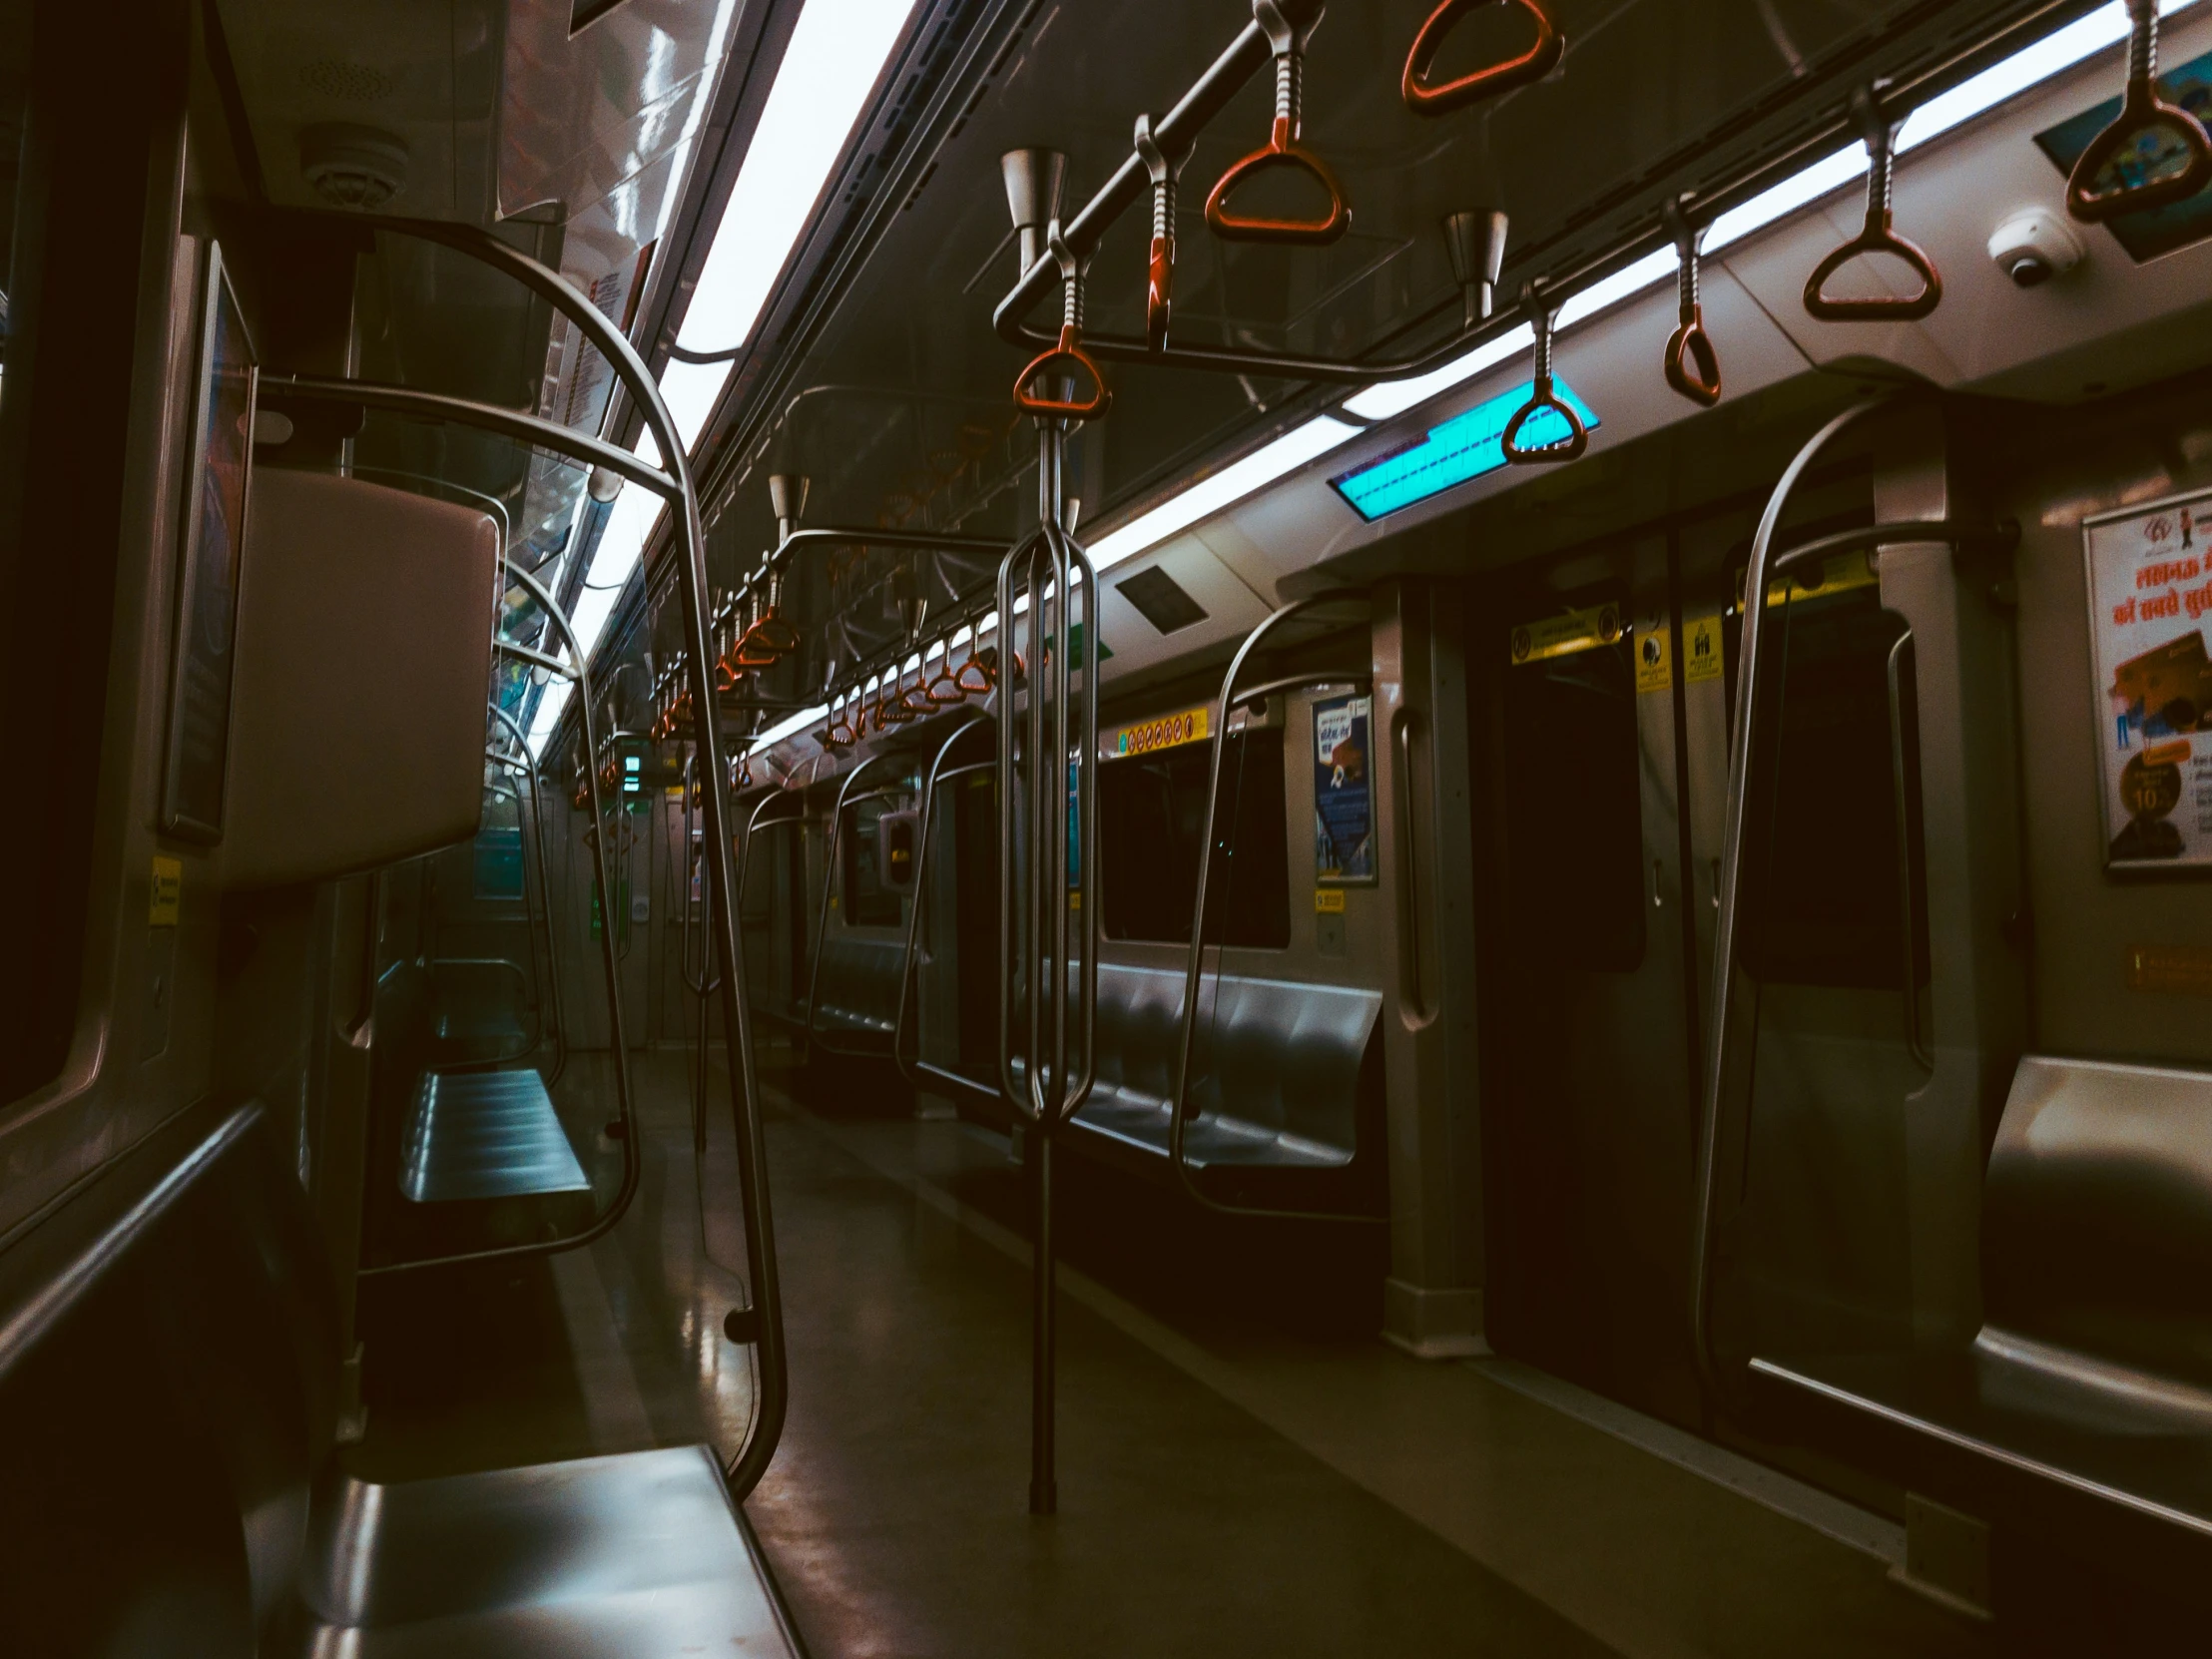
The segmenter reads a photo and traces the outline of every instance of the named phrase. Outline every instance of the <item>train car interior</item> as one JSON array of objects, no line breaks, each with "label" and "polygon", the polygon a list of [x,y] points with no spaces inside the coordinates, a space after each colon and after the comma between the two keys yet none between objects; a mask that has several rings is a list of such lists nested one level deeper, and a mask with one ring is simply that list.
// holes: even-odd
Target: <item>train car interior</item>
[{"label": "train car interior", "polygon": [[2212,0],[145,0],[124,10],[0,0],[0,663],[17,757],[0,845],[16,886],[0,1033],[0,1654],[12,1656],[769,1656],[2179,1654],[2212,1644]]}]

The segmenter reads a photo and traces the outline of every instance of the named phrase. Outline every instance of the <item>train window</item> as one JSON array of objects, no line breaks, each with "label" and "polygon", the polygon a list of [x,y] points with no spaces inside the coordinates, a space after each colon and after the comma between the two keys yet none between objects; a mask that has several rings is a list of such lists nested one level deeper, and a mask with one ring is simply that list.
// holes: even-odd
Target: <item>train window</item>
[{"label": "train window", "polygon": [[[1772,614],[1781,625],[1770,633],[1781,667],[1765,679],[1744,851],[1744,920],[1739,965],[1760,980],[1840,987],[1895,988],[1899,979],[1901,917],[1896,795],[1889,693],[1889,659],[1905,628],[1899,618],[1881,607],[1879,589],[1870,585],[1829,598],[1798,598]],[[1920,824],[1916,724],[1906,721],[1910,877],[1919,888],[1926,880]],[[1924,921],[1915,942],[1917,973],[1926,982],[1929,948]]]},{"label": "train window", "polygon": [[[1210,745],[1192,744],[1107,762],[1099,772],[1100,853],[1104,932],[1114,940],[1188,943],[1196,888],[1196,856],[1210,764]],[[1206,921],[1207,940],[1247,948],[1287,948],[1290,934],[1287,808],[1283,732],[1268,729],[1229,734],[1226,745]]]},{"label": "train window", "polygon": [[885,796],[856,802],[848,806],[840,834],[843,914],[847,926],[898,926],[904,919],[901,893],[886,883],[880,820],[897,809],[895,802]]},{"label": "train window", "polygon": [[1614,641],[1507,667],[1504,696],[1504,790],[1510,864],[1511,935],[1518,950],[1555,966],[1625,972],[1641,963],[1645,946],[1639,744],[1630,640],[1623,636]]}]

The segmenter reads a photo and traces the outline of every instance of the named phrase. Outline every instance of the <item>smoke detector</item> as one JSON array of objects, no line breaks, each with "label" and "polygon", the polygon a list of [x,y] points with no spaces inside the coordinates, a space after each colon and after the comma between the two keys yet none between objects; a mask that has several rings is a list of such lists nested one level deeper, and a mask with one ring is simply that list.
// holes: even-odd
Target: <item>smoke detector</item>
[{"label": "smoke detector", "polygon": [[403,139],[378,129],[349,124],[322,124],[302,131],[299,142],[301,172],[318,197],[335,207],[371,211],[384,207],[406,184],[408,151]]}]

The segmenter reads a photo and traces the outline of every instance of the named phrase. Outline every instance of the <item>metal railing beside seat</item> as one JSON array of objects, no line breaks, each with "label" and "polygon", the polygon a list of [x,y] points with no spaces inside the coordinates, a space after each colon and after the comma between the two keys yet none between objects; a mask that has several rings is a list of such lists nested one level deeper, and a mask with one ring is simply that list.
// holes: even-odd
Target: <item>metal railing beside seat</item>
[{"label": "metal railing beside seat", "polygon": [[2087,1554],[2130,1568],[2200,1580],[2212,1563],[2212,1074],[2029,1055],[2019,1063],[1983,1179],[1981,1252],[1985,1324],[1968,1346],[1930,1350],[1753,1359],[1750,1398],[1775,1423],[1936,1499],[1992,1520],[2058,1534]]},{"label": "metal railing beside seat", "polygon": [[189,1109],[17,1233],[0,1253],[0,1414],[37,1429],[0,1438],[0,1652],[30,1656],[175,1651],[244,1656],[259,1653],[594,1655],[651,1659],[684,1651],[794,1656],[800,1650],[711,1447],[686,1446],[386,1485],[346,1478],[335,1458],[339,1319],[318,1223],[263,1109],[214,1101]]}]

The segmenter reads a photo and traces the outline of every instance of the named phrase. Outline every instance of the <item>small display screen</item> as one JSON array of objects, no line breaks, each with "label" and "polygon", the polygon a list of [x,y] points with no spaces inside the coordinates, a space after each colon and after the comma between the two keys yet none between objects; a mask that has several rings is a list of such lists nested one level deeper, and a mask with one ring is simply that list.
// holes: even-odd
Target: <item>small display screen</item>
[{"label": "small display screen", "polygon": [[[2107,222],[2107,227],[2134,262],[2141,263],[2212,236],[2212,192],[2200,191],[2196,196],[2163,208],[2121,215]],[[2142,184],[2175,170],[2183,163],[2183,149],[2173,130],[2162,124],[2143,128],[2100,172],[2092,188],[2100,192]],[[2062,175],[2069,175],[2075,162],[2122,111],[2122,100],[2115,97],[2036,135],[2035,142]],[[2157,79],[2161,96],[2203,121],[2212,118],[2212,52],[2164,71]]]},{"label": "small display screen", "polygon": [[[1533,380],[1487,400],[1430,430],[1424,438],[1332,479],[1331,484],[1364,521],[1372,522],[1506,465],[1501,439],[1506,426],[1533,395]],[[1532,416],[1516,439],[1525,448],[1539,447],[1569,437],[1567,422],[1549,407]],[[1599,418],[1562,379],[1554,379],[1554,392],[1591,431],[1600,426]]]},{"label": "small display screen", "polygon": [[255,393],[255,365],[242,311],[228,279],[219,248],[210,244],[193,430],[192,468],[185,506],[163,828],[183,836],[211,841],[221,836],[234,671],[236,611],[245,529]]}]

